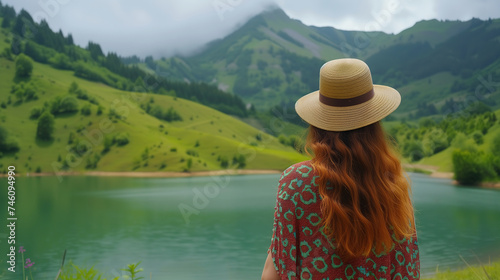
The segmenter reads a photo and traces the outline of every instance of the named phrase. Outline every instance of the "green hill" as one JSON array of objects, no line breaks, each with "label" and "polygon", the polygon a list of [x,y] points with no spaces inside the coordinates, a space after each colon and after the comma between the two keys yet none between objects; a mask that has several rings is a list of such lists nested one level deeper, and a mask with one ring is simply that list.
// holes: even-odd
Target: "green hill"
[{"label": "green hill", "polygon": [[496,108],[500,107],[499,86],[482,87],[480,95],[475,90],[490,78],[496,83],[500,78],[500,53],[496,50],[500,49],[500,20],[486,20],[473,19],[465,22],[429,20],[419,22],[398,34],[388,34],[381,32],[344,31],[329,27],[308,26],[296,20],[291,19],[280,9],[265,12],[249,20],[245,25],[226,37],[211,43],[198,53],[192,56],[165,58],[155,61],[150,57],[147,63],[141,65],[159,74],[173,79],[208,82],[241,97],[261,111],[266,111],[275,106],[292,106],[296,99],[306,93],[316,90],[318,86],[318,72],[321,65],[328,60],[345,57],[356,57],[364,60],[370,65],[375,83],[390,85],[399,89],[403,97],[403,104],[394,116],[401,118],[411,118],[446,113],[445,103],[452,99],[465,108],[472,98]]},{"label": "green hill", "polygon": [[[245,169],[281,169],[294,162],[305,158],[289,147],[285,147],[275,138],[218,111],[184,99],[156,94],[127,92],[114,89],[108,86],[88,81],[74,77],[73,72],[57,70],[47,65],[35,63],[31,81],[36,87],[37,100],[16,103],[14,94],[9,93],[13,84],[15,63],[0,57],[0,87],[1,91],[0,102],[12,102],[0,110],[1,127],[7,131],[10,139],[18,143],[20,149],[17,153],[4,154],[0,160],[1,170],[5,170],[11,164],[15,164],[18,172],[52,172],[57,170],[80,171],[87,169],[96,169],[104,171],[193,171],[222,169],[221,160],[227,160],[229,168],[236,168],[237,163],[233,163],[233,157],[245,156]],[[76,82],[80,88],[88,92],[88,96],[97,100],[99,106],[78,98],[78,107],[89,106],[91,113],[87,116],[79,112],[63,114],[55,118],[55,132],[51,141],[41,141],[36,139],[37,119],[30,119],[30,113],[33,108],[42,108],[44,103],[49,103],[59,96],[66,96],[71,82]],[[171,122],[160,120],[148,114],[141,108],[140,104],[149,104],[163,108],[173,107],[184,120]],[[113,144],[108,152],[103,153],[106,140],[119,137],[124,135],[129,140],[126,145]],[[101,105],[101,115],[96,113]],[[67,167],[63,168],[65,159]],[[192,162],[188,168],[188,161]]]},{"label": "green hill", "polygon": [[[224,111],[248,119],[248,113],[241,99],[204,83],[187,83],[161,79],[136,67],[123,66],[115,53],[103,54],[98,44],[90,42],[86,50],[73,44],[71,35],[65,36],[61,33],[52,32],[45,22],[34,23],[29,14],[22,10],[18,15],[10,6],[1,6],[0,13],[0,107],[0,172],[6,172],[8,166],[15,165],[18,173],[73,171],[97,170],[102,171],[200,171],[224,169],[283,169],[293,163],[307,158],[282,141],[220,111]],[[54,128],[47,140],[42,137],[38,129],[41,116],[49,113],[54,116]],[[35,60],[30,63],[33,67],[31,75],[24,77],[16,75],[17,63],[23,53]]]}]

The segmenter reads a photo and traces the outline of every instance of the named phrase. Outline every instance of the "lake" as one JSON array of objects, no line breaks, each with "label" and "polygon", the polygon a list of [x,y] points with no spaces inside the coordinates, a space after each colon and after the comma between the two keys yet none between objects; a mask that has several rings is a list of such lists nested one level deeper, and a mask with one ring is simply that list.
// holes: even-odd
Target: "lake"
[{"label": "lake", "polygon": [[[155,279],[259,279],[270,241],[278,174],[181,178],[123,178],[101,177],[64,177],[61,183],[56,177],[18,178],[16,184],[16,245],[26,248],[25,256],[34,262],[34,278],[39,279],[54,279],[60,265],[63,252],[67,249],[66,261],[85,267],[94,266],[107,275],[108,279],[124,274],[120,269],[131,263],[142,261],[140,266],[145,270],[139,276]],[[418,174],[410,174],[413,186],[413,195],[421,255],[422,275],[433,273],[439,264],[439,270],[454,269],[465,266],[460,256],[470,263],[486,262],[500,258],[500,191],[457,187],[452,185],[450,180],[432,178]],[[0,234],[0,279],[20,279],[19,266],[16,274],[7,271],[7,219],[7,179],[1,177],[2,191],[0,205],[0,218],[3,224]]]}]

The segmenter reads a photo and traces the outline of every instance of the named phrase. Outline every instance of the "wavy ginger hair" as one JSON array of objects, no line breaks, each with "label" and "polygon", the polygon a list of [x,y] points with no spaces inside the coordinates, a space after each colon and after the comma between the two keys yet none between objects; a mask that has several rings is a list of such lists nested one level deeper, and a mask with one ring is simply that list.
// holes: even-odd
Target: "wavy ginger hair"
[{"label": "wavy ginger hair", "polygon": [[409,197],[410,186],[403,174],[400,162],[389,146],[384,132],[379,122],[355,130],[340,132],[326,131],[310,125],[306,146],[306,151],[314,154],[312,164],[319,178],[315,180],[319,185],[319,192],[322,198],[321,205],[323,231],[328,237],[333,238],[339,253],[344,256],[351,257],[368,256],[373,249],[378,254],[382,252],[389,252],[397,239],[410,238],[415,234],[413,208]]}]

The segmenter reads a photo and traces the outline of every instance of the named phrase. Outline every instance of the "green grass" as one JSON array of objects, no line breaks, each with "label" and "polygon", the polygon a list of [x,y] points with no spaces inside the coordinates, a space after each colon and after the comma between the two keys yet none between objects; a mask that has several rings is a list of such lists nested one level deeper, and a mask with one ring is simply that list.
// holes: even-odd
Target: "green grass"
[{"label": "green grass", "polygon": [[[191,171],[217,170],[221,168],[218,158],[222,156],[232,161],[233,156],[243,154],[246,158],[246,169],[283,169],[293,163],[307,158],[291,148],[280,144],[277,139],[231,117],[205,106],[190,101],[163,95],[132,93],[118,90],[102,84],[87,81],[73,76],[73,72],[57,70],[47,65],[35,63],[31,80],[36,84],[39,100],[26,102],[18,105],[10,104],[4,109],[0,109],[0,125],[6,128],[10,137],[19,143],[21,149],[18,153],[5,155],[0,158],[0,171],[5,170],[9,165],[14,164],[19,173],[34,172],[39,166],[42,172],[54,172],[54,166],[59,166],[58,157],[72,159],[67,147],[70,132],[76,133],[80,140],[90,140],[81,132],[88,131],[93,135],[91,152],[82,158],[82,162],[71,167],[72,171],[84,171],[87,159],[95,155],[102,156],[96,169],[102,171],[181,171],[186,170],[188,158],[192,160]],[[91,105],[92,115],[84,116],[79,113],[56,117],[54,140],[47,142],[36,140],[37,121],[29,119],[29,113],[33,107],[43,107],[44,103],[57,96],[66,94],[70,85],[74,81],[91,96],[95,97],[104,108],[104,112],[101,116],[96,115],[97,105]],[[0,57],[0,102],[8,100],[9,95],[14,102],[16,97],[9,92],[13,83],[15,63]],[[172,107],[182,116],[183,121],[170,123],[155,118],[145,113],[140,107],[141,103],[150,102],[151,98],[155,99],[153,105],[159,105],[165,109]],[[130,141],[128,145],[121,147],[113,146],[107,154],[100,154],[104,147],[102,137],[115,135],[122,132],[128,133]],[[111,106],[124,115],[124,119],[115,120],[108,132],[102,129],[102,122],[106,122]],[[188,150],[196,151],[198,156],[187,155]],[[255,139],[258,134],[262,134],[262,141]],[[80,107],[88,101],[78,100]],[[140,96],[140,101],[135,100],[133,96]],[[142,156],[148,148],[147,158]],[[79,128],[84,130],[77,134]],[[199,146],[195,147],[197,141]]]},{"label": "green grass", "polygon": [[419,161],[418,164],[429,165],[438,167],[438,171],[443,172],[453,172],[452,155],[454,148],[450,147],[446,149],[436,154],[429,157],[426,157]]},{"label": "green grass", "polygon": [[450,271],[440,272],[436,273],[433,277],[429,278],[422,278],[428,280],[472,280],[476,279],[479,280],[483,279],[487,280],[492,279],[500,279],[500,261],[496,262],[487,265],[481,266],[469,266],[461,270],[457,271]]}]

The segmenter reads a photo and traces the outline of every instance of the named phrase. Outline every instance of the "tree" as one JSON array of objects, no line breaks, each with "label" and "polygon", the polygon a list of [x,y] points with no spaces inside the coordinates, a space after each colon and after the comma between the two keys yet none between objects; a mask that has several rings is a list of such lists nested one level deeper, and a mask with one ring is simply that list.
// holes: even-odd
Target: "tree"
[{"label": "tree", "polygon": [[80,110],[81,114],[85,116],[87,116],[91,115],[91,108],[90,104],[85,104]]},{"label": "tree", "polygon": [[100,46],[100,45],[91,41],[89,41],[87,48],[88,51],[89,49],[92,58],[97,61],[100,56],[104,56],[104,55]]},{"label": "tree", "polygon": [[500,157],[500,133],[497,133],[494,137],[491,146],[491,153],[496,157]]},{"label": "tree", "polygon": [[36,107],[32,108],[32,109],[30,113],[30,119],[38,119],[44,111],[44,108],[39,107]]},{"label": "tree", "polygon": [[220,158],[220,166],[223,168],[227,168],[229,166],[229,162],[227,158],[228,157],[223,156],[221,157]]},{"label": "tree", "polygon": [[54,131],[54,126],[55,122],[54,117],[51,113],[47,112],[46,112],[42,114],[38,120],[37,133],[37,138],[41,140],[50,140],[52,139],[52,135]]},{"label": "tree", "polygon": [[17,58],[15,63],[16,69],[16,77],[19,78],[27,78],[31,76],[33,68],[33,63],[32,59],[27,56],[23,54],[19,54]]},{"label": "tree", "polygon": [[145,59],[145,64],[151,69],[156,70],[156,64],[152,56],[147,56]]},{"label": "tree", "polygon": [[480,131],[476,131],[472,133],[472,137],[474,141],[477,145],[480,145],[484,143],[484,140],[483,135]]},{"label": "tree", "polygon": [[114,136],[113,141],[113,142],[117,144],[117,146],[124,146],[128,144],[129,142],[129,137],[128,133],[122,132]]},{"label": "tree", "polygon": [[79,88],[78,84],[74,81],[70,84],[70,86],[68,90],[69,93],[76,93],[76,92]]},{"label": "tree", "polygon": [[468,185],[473,185],[479,183],[488,177],[492,176],[494,172],[493,167],[489,166],[484,159],[484,156],[480,156],[476,153],[472,153],[466,150],[455,150],[452,156],[453,168],[456,180],[461,184]]},{"label": "tree", "polygon": [[405,142],[403,146],[403,156],[404,156],[410,159],[410,161],[414,162],[420,160],[423,156],[424,158],[424,153],[422,145],[423,144],[419,141],[414,140],[410,140],[406,142]]},{"label": "tree", "polygon": [[48,61],[56,68],[59,69],[68,70],[72,68],[72,65],[69,57],[64,54],[58,53],[60,54],[57,54]]},{"label": "tree", "polygon": [[72,96],[68,95],[64,96],[57,96],[52,100],[50,112],[55,115],[66,113],[70,113],[77,112],[78,110],[78,102],[76,98]]},{"label": "tree", "polygon": [[[240,154],[240,155],[236,157],[235,155],[235,157],[237,165],[237,167],[238,169],[243,168],[246,166],[246,157],[244,155]],[[234,162],[234,159],[233,160]]]},{"label": "tree", "polygon": [[9,139],[8,133],[6,129],[0,126],[0,155],[2,151],[3,153],[8,152],[16,152],[20,150],[19,146],[17,142],[13,140],[9,140],[8,137]]}]

